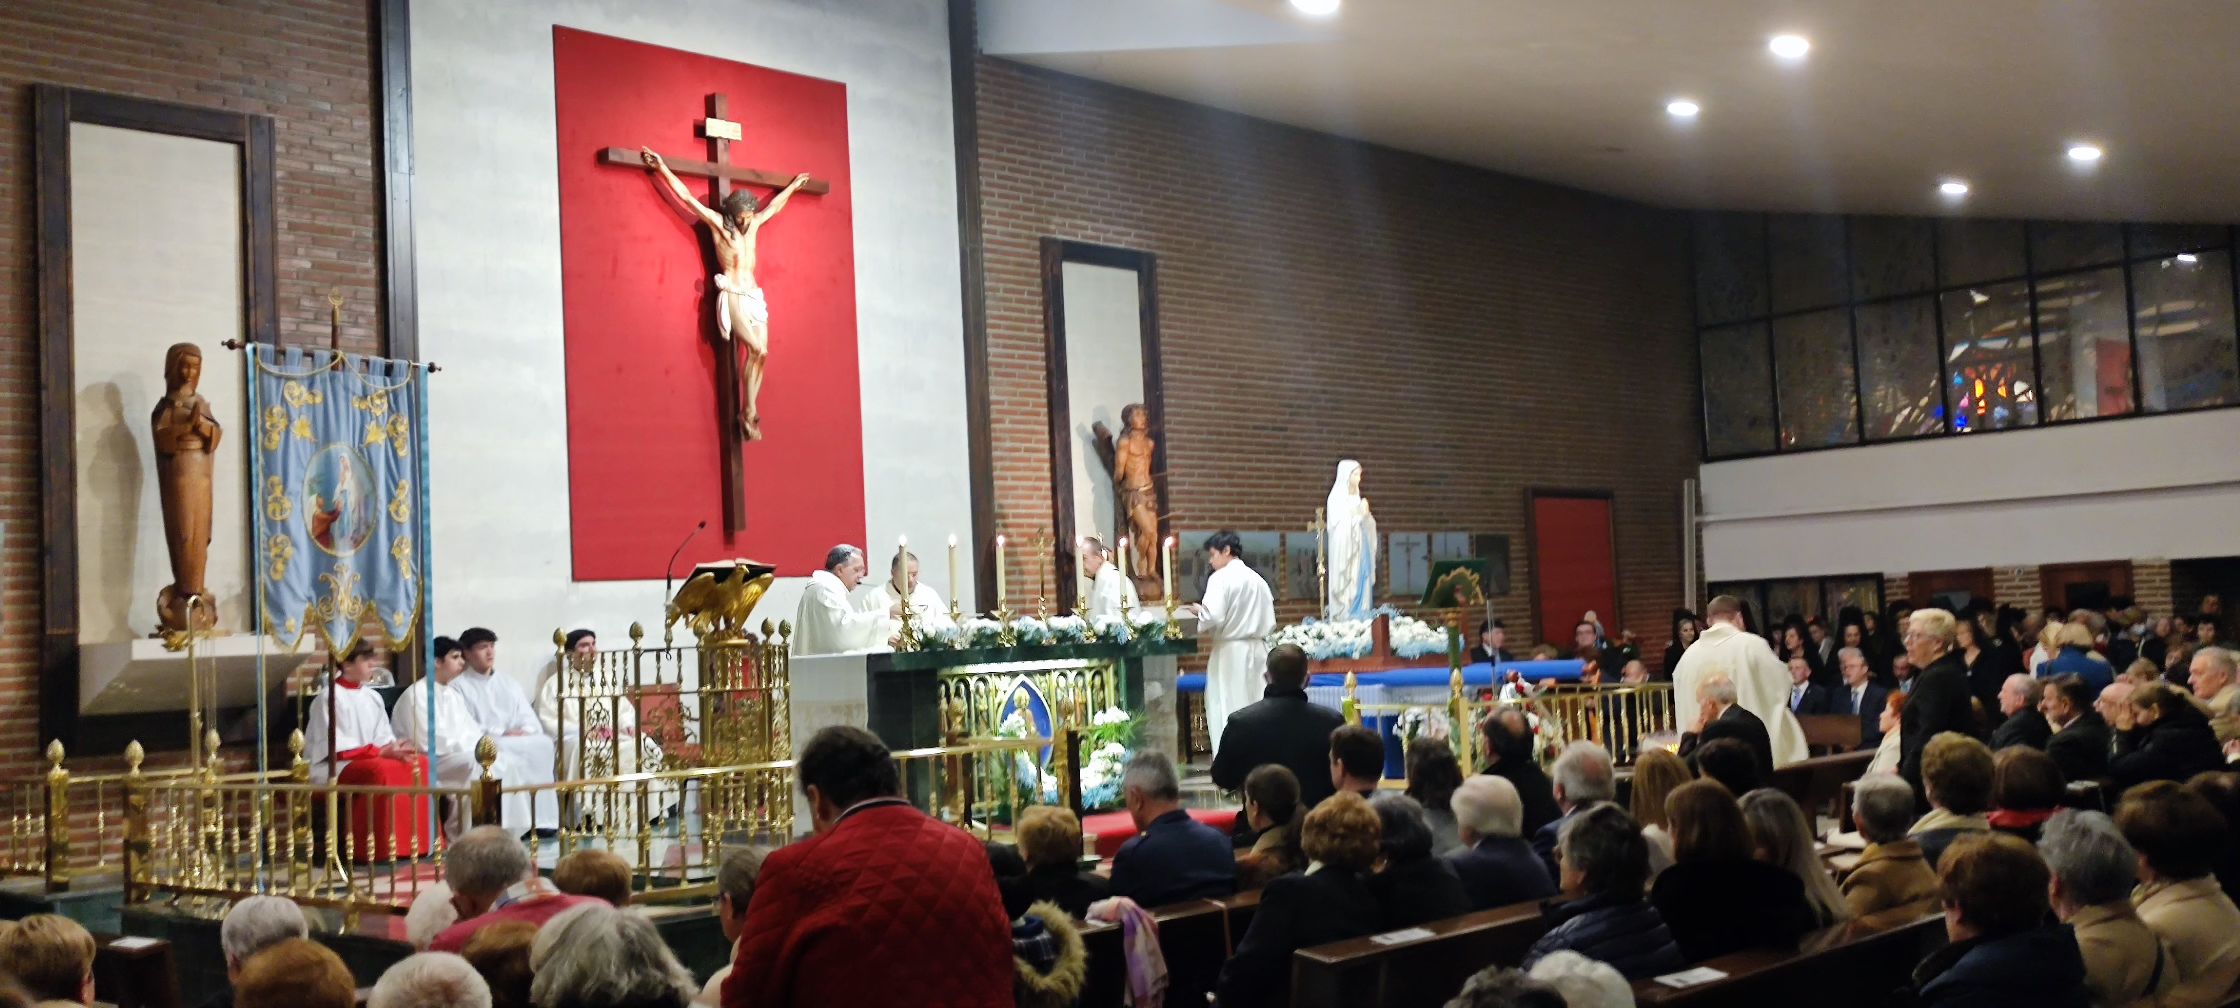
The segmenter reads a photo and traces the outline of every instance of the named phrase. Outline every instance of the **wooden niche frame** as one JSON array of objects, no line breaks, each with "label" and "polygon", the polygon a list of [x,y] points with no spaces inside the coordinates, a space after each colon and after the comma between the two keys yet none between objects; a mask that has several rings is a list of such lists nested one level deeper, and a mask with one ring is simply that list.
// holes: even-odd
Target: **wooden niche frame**
[{"label": "wooden niche frame", "polygon": [[230,143],[240,149],[242,172],[245,338],[256,342],[277,343],[276,221],[274,187],[275,127],[272,118],[51,85],[33,86],[38,316],[41,537],[43,559],[40,715],[40,737],[61,740],[69,751],[106,754],[137,738],[152,750],[186,748],[186,719],[164,713],[79,717],[78,587],[80,576],[76,486],[73,261],[71,206],[71,126],[82,123]]},{"label": "wooden niche frame", "polygon": [[1076,556],[1073,547],[1079,536],[1072,475],[1073,450],[1067,356],[1063,267],[1070,262],[1109,267],[1136,273],[1144,403],[1150,412],[1161,538],[1172,535],[1164,404],[1157,291],[1156,258],[1153,253],[1046,236],[1040,242],[1052,488],[1053,580],[1053,612],[1071,611],[1078,601]]}]

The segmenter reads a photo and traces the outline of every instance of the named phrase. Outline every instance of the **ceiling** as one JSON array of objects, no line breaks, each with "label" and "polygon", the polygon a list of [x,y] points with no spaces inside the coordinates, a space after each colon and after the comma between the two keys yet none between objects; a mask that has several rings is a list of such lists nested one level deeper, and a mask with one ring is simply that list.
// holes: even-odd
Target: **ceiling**
[{"label": "ceiling", "polygon": [[[2212,0],[1351,0],[1331,19],[1297,15],[1284,0],[980,0],[982,51],[1049,68],[1449,160],[1663,205],[1741,209],[2132,220],[2240,221],[2240,1]],[[1783,31],[1811,38],[1810,56],[1792,65],[1768,53],[1766,38]],[[2074,166],[2063,153],[2073,139],[2102,145],[2107,156],[2091,169]],[[1703,106],[1692,122],[1667,116],[1665,102],[1685,95]],[[1957,202],[1936,193],[1943,178],[1966,179],[1973,191]]]}]

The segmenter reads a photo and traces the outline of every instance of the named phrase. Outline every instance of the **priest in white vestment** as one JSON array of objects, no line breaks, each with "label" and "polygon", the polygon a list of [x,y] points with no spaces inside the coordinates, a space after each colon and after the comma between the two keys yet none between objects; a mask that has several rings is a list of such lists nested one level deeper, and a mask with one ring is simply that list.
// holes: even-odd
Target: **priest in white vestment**
[{"label": "priest in white vestment", "polygon": [[1226,529],[1208,538],[1205,547],[1211,571],[1203,601],[1193,606],[1200,618],[1199,635],[1210,647],[1205,690],[1206,721],[1214,751],[1218,751],[1222,732],[1232,713],[1261,697],[1268,645],[1267,637],[1276,627],[1272,592],[1267,582],[1242,560],[1240,536]]},{"label": "priest in white vestment", "polygon": [[857,600],[857,607],[867,612],[883,614],[892,611],[899,620],[903,600],[907,597],[911,618],[917,627],[946,626],[951,624],[946,604],[935,590],[919,581],[919,562],[915,555],[899,549],[890,566],[890,578],[864,590]]},{"label": "priest in white vestment", "polygon": [[1124,611],[1141,607],[1133,587],[1112,562],[1111,550],[1095,537],[1085,537],[1077,550],[1082,574],[1090,583],[1082,609],[1084,616],[1092,622],[1103,617],[1120,617]]},{"label": "priest in white vestment", "polygon": [[[525,691],[517,681],[495,670],[496,633],[475,626],[462,633],[458,642],[464,652],[467,668],[453,685],[484,734],[493,740],[511,771],[502,777],[507,785],[550,784],[555,778],[556,747],[553,738],[545,732]],[[533,828],[545,835],[556,830],[558,825],[557,796],[549,790],[536,794]],[[514,826],[510,814],[506,825]]]},{"label": "priest in white vestment", "polygon": [[835,545],[828,552],[823,569],[813,573],[799,603],[790,647],[794,656],[868,652],[890,647],[901,610],[898,602],[885,611],[867,611],[856,606],[849,595],[868,575],[864,553],[853,545]]},{"label": "priest in white vestment", "polygon": [[1734,682],[1738,705],[1760,718],[1766,726],[1776,767],[1808,758],[1808,747],[1800,724],[1787,704],[1792,682],[1785,663],[1775,656],[1766,640],[1745,630],[1739,600],[1729,595],[1712,599],[1706,610],[1707,628],[1682,655],[1671,675],[1677,716],[1685,728],[1699,716],[1701,682],[1714,673],[1724,673]]}]

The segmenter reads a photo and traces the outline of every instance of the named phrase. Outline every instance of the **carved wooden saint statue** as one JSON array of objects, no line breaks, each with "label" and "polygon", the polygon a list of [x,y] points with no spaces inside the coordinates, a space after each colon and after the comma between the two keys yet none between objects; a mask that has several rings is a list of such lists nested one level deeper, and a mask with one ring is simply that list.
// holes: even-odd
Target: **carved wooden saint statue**
[{"label": "carved wooden saint statue", "polygon": [[758,440],[762,437],[757,404],[768,352],[768,308],[763,291],[755,281],[756,243],[760,227],[782,210],[792,195],[811,180],[807,173],[798,174],[763,207],[746,189],[731,190],[722,200],[719,209],[711,209],[695,197],[656,152],[642,147],[640,153],[645,165],[659,174],[669,192],[710,230],[719,269],[712,279],[718,301],[717,320],[722,343],[718,352],[735,354],[734,341],[745,349],[744,365],[733,369],[738,412],[734,419],[743,440]]},{"label": "carved wooden saint statue", "polygon": [[1159,498],[1153,462],[1156,443],[1149,430],[1148,407],[1139,403],[1123,407],[1121,416],[1124,429],[1117,437],[1100,422],[1091,426],[1100,452],[1111,474],[1119,506],[1119,522],[1128,540],[1130,575],[1135,579],[1140,598],[1158,598]]},{"label": "carved wooden saint statue", "polygon": [[[159,633],[210,629],[216,622],[216,607],[204,584],[213,518],[213,458],[223,433],[208,403],[197,391],[203,358],[197,345],[179,342],[168,349],[165,360],[166,393],[153,410],[151,424],[161,509],[173,583],[160,590],[158,601]],[[199,595],[190,626],[186,602]]]}]

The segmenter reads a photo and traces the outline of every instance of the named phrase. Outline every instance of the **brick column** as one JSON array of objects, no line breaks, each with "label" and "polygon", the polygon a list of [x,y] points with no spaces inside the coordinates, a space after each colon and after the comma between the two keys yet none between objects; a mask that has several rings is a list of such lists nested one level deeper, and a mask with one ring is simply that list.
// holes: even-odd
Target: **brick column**
[{"label": "brick column", "polygon": [[2028,610],[2034,610],[2042,605],[2043,589],[2039,568],[2034,566],[1993,567],[1994,598],[1998,604],[2015,606]]},{"label": "brick column", "polygon": [[2172,612],[2174,603],[2170,560],[2164,558],[2143,560],[2134,560],[2132,564],[2132,594],[2136,604],[2153,614],[2167,614]]}]

